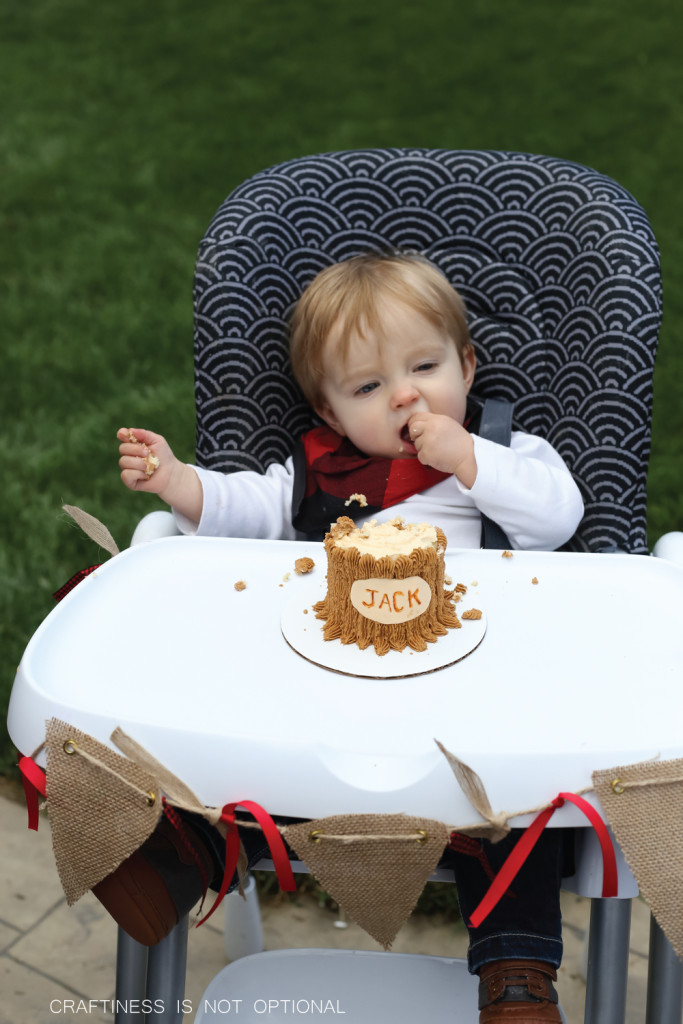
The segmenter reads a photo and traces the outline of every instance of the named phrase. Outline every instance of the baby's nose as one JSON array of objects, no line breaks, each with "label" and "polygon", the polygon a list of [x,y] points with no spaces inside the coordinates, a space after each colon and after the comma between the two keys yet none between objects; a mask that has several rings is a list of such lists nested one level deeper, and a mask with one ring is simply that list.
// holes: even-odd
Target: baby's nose
[{"label": "baby's nose", "polygon": [[402,382],[396,385],[392,393],[392,408],[399,409],[417,401],[419,397],[419,393],[413,384],[409,382]]}]

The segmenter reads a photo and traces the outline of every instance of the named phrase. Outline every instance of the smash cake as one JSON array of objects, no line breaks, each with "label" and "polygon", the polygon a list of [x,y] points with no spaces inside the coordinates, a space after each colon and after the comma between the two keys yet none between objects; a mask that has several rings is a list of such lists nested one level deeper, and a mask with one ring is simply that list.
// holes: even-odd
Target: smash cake
[{"label": "smash cake", "polygon": [[344,644],[357,644],[361,650],[373,645],[377,655],[384,655],[391,650],[401,651],[408,647],[416,651],[422,651],[450,629],[459,628],[461,624],[456,613],[453,593],[444,586],[446,538],[442,530],[428,524],[405,523],[399,516],[383,524],[373,520],[359,528],[349,517],[339,517],[326,535],[324,543],[328,564],[326,597],[314,606],[317,618],[325,621],[323,632],[325,640],[339,639]]}]

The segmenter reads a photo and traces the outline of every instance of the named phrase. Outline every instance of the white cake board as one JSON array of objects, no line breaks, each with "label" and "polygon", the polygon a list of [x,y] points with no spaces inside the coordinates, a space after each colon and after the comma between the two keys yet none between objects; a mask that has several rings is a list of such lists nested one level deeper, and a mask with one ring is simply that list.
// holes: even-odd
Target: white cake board
[{"label": "white cake board", "polygon": [[[407,648],[400,652],[392,650],[381,656],[376,654],[373,645],[361,651],[355,644],[342,644],[340,640],[325,641],[323,633],[323,622],[315,617],[313,605],[325,596],[325,590],[317,584],[315,589],[294,595],[284,606],[281,616],[282,633],[289,645],[302,657],[320,666],[339,673],[360,677],[383,679],[407,677],[431,672],[451,665],[467,656],[479,646],[486,632],[487,622],[485,612],[479,620],[463,620],[460,628],[451,629],[434,643],[428,643],[426,651],[420,652]],[[470,606],[464,599],[456,608],[460,616]]]}]

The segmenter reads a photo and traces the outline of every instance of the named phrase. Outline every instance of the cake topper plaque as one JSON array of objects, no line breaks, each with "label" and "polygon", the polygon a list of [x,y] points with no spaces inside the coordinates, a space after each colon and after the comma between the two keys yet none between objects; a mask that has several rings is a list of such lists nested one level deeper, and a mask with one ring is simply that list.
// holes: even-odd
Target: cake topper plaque
[{"label": "cake topper plaque", "polygon": [[354,608],[364,617],[377,622],[388,624],[406,622],[418,617],[429,609],[432,593],[430,586],[425,580],[416,575],[402,579],[374,578],[354,581],[350,589],[349,597]]}]

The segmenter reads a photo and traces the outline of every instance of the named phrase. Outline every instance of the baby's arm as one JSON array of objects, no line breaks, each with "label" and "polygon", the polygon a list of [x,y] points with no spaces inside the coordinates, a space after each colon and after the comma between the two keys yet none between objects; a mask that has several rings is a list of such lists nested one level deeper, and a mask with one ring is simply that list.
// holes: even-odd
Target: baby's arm
[{"label": "baby's arm", "polygon": [[200,481],[194,470],[177,459],[163,436],[138,428],[121,428],[116,432],[119,442],[119,463],[122,481],[128,488],[157,494],[176,510],[194,522],[199,522],[202,513],[203,493]]},{"label": "baby's arm", "polygon": [[455,475],[465,487],[470,488],[474,485],[477,475],[477,467],[472,436],[465,428],[454,419],[446,415],[419,412],[413,415],[409,421],[410,437],[417,451],[419,461],[439,471]]},{"label": "baby's arm", "polygon": [[505,447],[472,435],[450,417],[428,413],[416,413],[409,422],[410,434],[421,462],[455,476],[461,489],[469,495],[479,510],[503,528],[515,548],[534,550],[553,550],[565,543],[574,534],[583,515],[583,503],[579,489],[560,455],[544,439],[514,431],[510,447]]},{"label": "baby's arm", "polygon": [[509,448],[479,437],[474,438],[478,470],[476,482],[468,493],[478,509],[499,525],[507,534],[513,548],[529,550],[554,550],[573,537],[583,515],[583,503],[580,491],[562,458],[547,441],[534,435],[513,432]]}]

